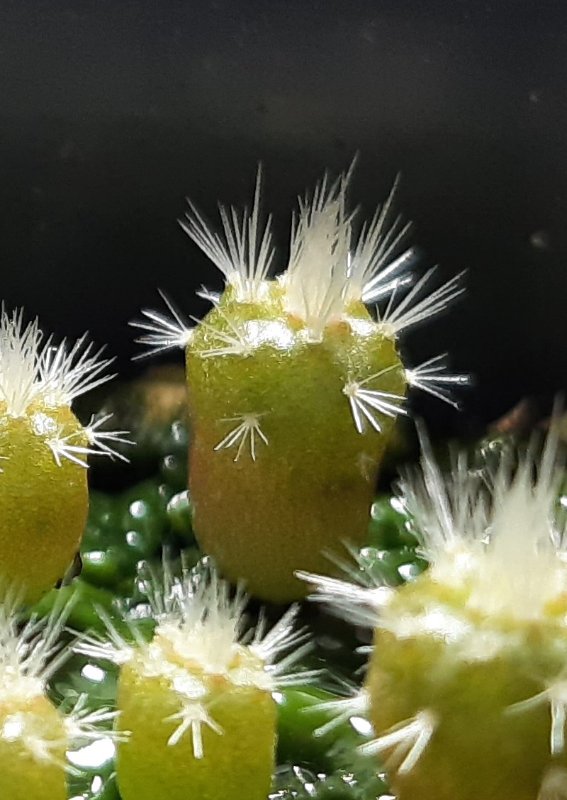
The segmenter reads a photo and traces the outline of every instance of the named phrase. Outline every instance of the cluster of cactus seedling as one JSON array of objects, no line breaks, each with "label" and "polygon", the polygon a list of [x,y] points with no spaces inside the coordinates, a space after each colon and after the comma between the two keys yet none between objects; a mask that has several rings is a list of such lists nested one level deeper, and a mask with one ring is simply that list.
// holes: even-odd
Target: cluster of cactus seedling
[{"label": "cluster of cactus seedling", "polygon": [[[347,209],[349,174],[332,183],[326,176],[311,196],[301,200],[292,227],[288,268],[275,278],[270,275],[274,257],[269,220],[263,226],[260,215],[260,175],[251,211],[221,208],[223,235],[214,232],[193,206],[181,226],[225,276],[226,286],[220,297],[208,292],[214,308],[192,329],[176,311],[172,317],[146,310],[141,341],[155,351],[179,344],[185,347],[192,443],[190,458],[190,492],[193,504],[195,532],[203,551],[213,556],[224,574],[233,580],[244,579],[251,594],[273,602],[288,602],[303,597],[306,589],[294,575],[296,570],[330,571],[333,554],[336,558],[346,538],[356,547],[363,543],[377,475],[396,417],[403,413],[408,386],[415,386],[447,399],[450,386],[463,378],[444,374],[442,357],[435,357],[414,370],[403,365],[398,338],[409,328],[444,309],[460,291],[458,276],[427,295],[432,270],[406,291],[411,250],[399,254],[407,229],[398,216],[392,220],[391,196],[368,223],[356,226],[356,214]],[[367,308],[380,300],[386,303],[373,315]]]},{"label": "cluster of cactus seedling", "polygon": [[[325,739],[346,720],[356,719],[370,737],[360,749],[387,776],[398,800],[557,800],[567,797],[567,552],[564,517],[556,502],[563,476],[555,424],[543,445],[492,470],[478,468],[459,454],[445,476],[422,435],[422,467],[403,473],[398,500],[429,569],[402,586],[393,586],[363,550],[378,469],[409,389],[414,386],[452,403],[451,389],[465,378],[447,375],[439,355],[412,370],[401,357],[399,338],[403,331],[445,309],[460,292],[459,276],[427,294],[432,270],[416,281],[407,273],[412,251],[404,249],[408,227],[392,212],[392,194],[368,222],[357,226],[357,215],[346,207],[350,173],[333,182],[325,177],[294,216],[288,267],[275,278],[270,222],[260,220],[260,174],[251,210],[221,209],[222,235],[213,231],[192,205],[182,227],[221,271],[227,283],[222,294],[204,291],[213,309],[193,327],[169,304],[172,316],[146,310],[142,340],[153,352],[180,345],[185,347],[189,414],[192,430],[189,486],[193,527],[205,557],[195,569],[174,570],[167,556],[159,568],[144,565],[137,574],[136,589],[143,597],[152,632],[135,617],[96,608],[98,629],[78,637],[67,628],[73,605],[62,600],[42,619],[28,607],[63,578],[77,551],[88,512],[87,465],[91,454],[124,457],[113,448],[129,442],[124,431],[108,431],[106,415],[81,425],[70,406],[78,396],[106,381],[109,362],[82,337],[72,345],[45,339],[36,321],[25,325],[22,312],[0,314],[0,660],[0,797],[10,800],[65,800],[72,748],[103,742],[116,758],[116,778],[122,800],[267,799],[276,765],[278,697],[289,685],[310,683],[319,673],[301,663],[312,646],[294,604],[270,626],[263,612],[250,624],[248,597],[286,604],[311,592],[352,623],[371,629],[373,640],[363,686],[349,697],[311,702],[311,712],[325,719],[313,735]],[[116,707],[91,710],[86,696],[58,708],[51,698],[49,681],[69,658],[88,658],[118,673]]]}]

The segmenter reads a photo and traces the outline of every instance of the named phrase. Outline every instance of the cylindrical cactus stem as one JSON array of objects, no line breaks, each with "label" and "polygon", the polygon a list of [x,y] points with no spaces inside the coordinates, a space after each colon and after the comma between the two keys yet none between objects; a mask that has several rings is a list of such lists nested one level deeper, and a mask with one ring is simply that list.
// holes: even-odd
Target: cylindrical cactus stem
[{"label": "cylindrical cactus stem", "polygon": [[110,362],[100,358],[101,351],[94,352],[84,336],[68,349],[65,342],[55,348],[49,339],[45,341],[36,321],[24,326],[21,311],[10,315],[3,309],[0,320],[0,465],[0,515],[3,521],[0,533],[0,576],[18,582],[24,589],[27,601],[33,601],[62,578],[78,549],[88,511],[87,458],[92,452],[113,455],[112,441],[123,441],[122,432],[110,433],[99,431],[102,419],[83,427],[70,409],[74,398],[109,378],[101,373]]},{"label": "cylindrical cactus stem", "polygon": [[[224,574],[232,580],[245,579],[248,590],[256,596],[283,603],[299,597],[305,588],[293,575],[299,567],[320,572],[332,568],[328,556],[343,550],[345,539],[359,546],[365,539],[377,471],[395,415],[404,399],[406,381],[394,343],[384,337],[361,303],[347,316],[326,327],[319,342],[306,341],[305,328],[286,313],[278,284],[269,287],[270,299],[261,304],[239,304],[223,298],[200,325],[186,350],[190,416],[193,421],[190,480],[194,528],[204,552],[213,554]],[[249,346],[245,355],[216,355],[220,335],[238,335]]]},{"label": "cylindrical cactus stem", "polygon": [[[120,727],[130,733],[129,741],[119,748],[117,764],[119,786],[123,800],[153,800],[159,792],[166,791],[171,800],[181,800],[190,796],[211,800],[220,800],[226,796],[264,800],[270,790],[275,754],[276,709],[270,694],[258,687],[234,684],[229,676],[217,675],[210,677],[197,668],[187,672],[185,679],[200,682],[192,698],[189,690],[185,703],[180,705],[178,694],[159,676],[147,676],[148,666],[144,656],[139,656],[123,667],[120,678],[118,702],[121,713]],[[263,668],[255,659],[241,658],[240,666],[244,672]]]},{"label": "cylindrical cactus stem", "polygon": [[[186,346],[189,410],[193,433],[190,461],[190,490],[194,512],[194,529],[200,544],[231,580],[243,579],[249,592],[271,602],[285,602],[303,597],[305,589],[293,574],[298,569],[333,572],[332,560],[347,541],[356,546],[364,540],[376,476],[396,416],[402,412],[408,385],[415,385],[440,396],[454,379],[442,375],[437,358],[414,370],[404,368],[396,341],[401,331],[439,311],[460,291],[454,279],[425,298],[420,296],[430,272],[397,305],[393,293],[408,279],[398,273],[410,259],[408,252],[392,261],[406,230],[397,221],[387,230],[391,197],[353,242],[352,217],[346,210],[346,175],[331,185],[325,178],[310,200],[302,200],[292,229],[291,256],[287,270],[274,281],[266,278],[273,256],[268,225],[259,230],[259,186],[251,213],[240,217],[232,210],[221,209],[225,241],[210,231],[193,207],[183,228],[225,274],[227,289],[201,323],[191,331],[176,312],[172,321],[155,312],[145,312],[149,322],[137,323],[149,333],[140,340],[157,350],[179,343]],[[364,306],[390,292],[391,299],[384,313],[373,319]]]},{"label": "cylindrical cactus stem", "polygon": [[368,747],[389,771],[392,787],[399,800],[503,800],[549,800],[567,796],[566,714],[567,710],[567,568],[556,499],[563,471],[554,469],[557,437],[552,432],[537,462],[531,452],[514,472],[504,463],[488,491],[485,477],[459,460],[447,485],[429,454],[424,455],[423,472],[406,477],[401,490],[431,565],[429,571],[398,590],[359,588],[353,591],[314,579],[326,596],[334,597],[344,613],[354,600],[377,625],[365,690],[376,738]]},{"label": "cylindrical cactus stem", "polygon": [[17,611],[22,594],[9,591],[0,603],[0,796],[12,800],[64,800],[68,797],[67,786],[67,772],[73,767],[67,761],[68,750],[100,738],[114,739],[113,734],[104,730],[103,725],[115,717],[115,712],[103,710],[87,714],[82,700],[66,715],[56,708],[46,694],[46,683],[54,671],[72,651],[56,644],[67,617],[69,608],[56,608],[49,618],[41,623],[34,619],[22,627]]},{"label": "cylindrical cactus stem", "polygon": [[[297,608],[293,608],[266,634],[261,623],[255,635],[242,644],[245,597],[239,592],[231,599],[228,584],[218,580],[215,573],[187,573],[181,578],[172,578],[167,571],[162,585],[154,577],[149,597],[158,623],[151,643],[122,641],[108,622],[112,643],[89,640],[78,645],[78,651],[121,663],[118,692],[119,728],[128,738],[118,747],[117,776],[122,800],[152,800],[158,796],[179,800],[192,796],[210,800],[223,800],[228,796],[241,800],[265,800],[270,788],[275,761],[277,707],[272,692],[296,678],[290,671],[294,662],[306,652],[305,633],[293,629]],[[310,678],[306,672],[296,679]]]}]

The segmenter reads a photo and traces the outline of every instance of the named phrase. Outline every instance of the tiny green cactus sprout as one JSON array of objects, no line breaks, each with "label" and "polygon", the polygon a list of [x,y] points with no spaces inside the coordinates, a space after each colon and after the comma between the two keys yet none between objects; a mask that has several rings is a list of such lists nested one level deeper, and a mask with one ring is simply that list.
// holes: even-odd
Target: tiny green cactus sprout
[{"label": "tiny green cactus sprout", "polygon": [[192,796],[201,800],[266,800],[274,771],[276,736],[276,704],[273,694],[281,686],[310,679],[312,672],[293,673],[293,665],[310,648],[304,631],[293,630],[297,609],[292,607],[267,634],[262,617],[253,636],[243,630],[246,598],[240,590],[231,598],[228,585],[218,579],[214,570],[199,570],[174,579],[166,568],[164,580],[148,579],[148,597],[157,623],[153,637],[148,643],[133,631],[133,642],[126,641],[107,619],[108,641],[91,638],[78,643],[77,652],[113,661],[121,666],[118,691],[118,729],[129,736],[117,749],[117,778],[122,800],[153,800],[157,797],[182,800]]},{"label": "tiny green cactus sprout", "polygon": [[[259,178],[251,212],[220,208],[224,237],[212,231],[193,205],[181,226],[226,277],[226,289],[220,298],[207,293],[214,307],[194,329],[170,306],[171,316],[145,310],[146,320],[132,324],[146,331],[140,339],[153,353],[175,345],[185,346],[192,439],[190,477],[194,531],[203,550],[213,556],[223,574],[233,581],[243,579],[250,594],[272,602],[287,602],[304,597],[305,587],[293,576],[296,569],[324,572],[333,568],[328,553],[338,553],[345,539],[359,545],[365,538],[377,471],[397,414],[403,414],[407,388],[410,384],[447,399],[449,386],[463,379],[445,375],[439,357],[413,370],[404,368],[397,345],[400,333],[444,309],[460,291],[458,276],[428,295],[424,293],[433,271],[429,272],[401,297],[397,296],[410,277],[403,272],[413,258],[411,249],[399,255],[407,230],[398,217],[391,223],[391,196],[355,238],[352,215],[346,208],[347,175],[332,183],[325,176],[311,198],[301,199],[292,227],[291,253],[287,270],[275,279],[268,278],[275,254],[271,243],[270,220],[261,224]],[[376,320],[365,306],[385,297],[390,299]]]},{"label": "tiny green cactus sprout", "polygon": [[94,420],[84,428],[70,409],[73,399],[110,378],[103,373],[110,360],[101,358],[101,351],[95,352],[84,336],[69,348],[65,341],[56,347],[50,339],[45,340],[36,320],[25,326],[21,310],[10,314],[3,309],[0,316],[0,448],[2,471],[0,475],[0,516],[3,520],[0,535],[0,575],[24,586],[27,601],[32,602],[62,578],[78,549],[88,510],[88,496],[86,472],[88,455],[98,453],[113,456],[112,441],[124,441],[122,432],[107,432],[99,429],[106,419]]},{"label": "tiny green cactus sprout", "polygon": [[414,520],[430,570],[398,589],[373,584],[359,585],[311,575],[302,576],[317,587],[319,599],[333,602],[339,612],[376,629],[365,687],[357,697],[344,701],[337,715],[366,707],[377,737],[364,750],[377,755],[390,772],[392,787],[400,800],[503,800],[552,800],[567,797],[567,551],[557,497],[564,470],[558,468],[556,431],[551,431],[539,458],[532,448],[515,469],[506,461],[492,477],[469,468],[463,456],[456,461],[451,477],[445,481],[425,444],[421,470],[404,476],[401,494]]},{"label": "tiny green cactus sprout", "polygon": [[115,735],[103,728],[115,717],[115,713],[104,709],[90,713],[86,711],[84,698],[80,698],[73,709],[66,715],[56,708],[46,694],[46,686],[50,677],[64,662],[71,653],[70,647],[61,645],[60,636],[70,609],[69,607],[56,607],[48,619],[41,620],[32,619],[22,626],[17,611],[23,593],[8,590],[0,607],[0,797],[15,800],[67,800],[67,774],[74,769],[67,759],[68,752],[74,748],[105,739],[113,747]]}]

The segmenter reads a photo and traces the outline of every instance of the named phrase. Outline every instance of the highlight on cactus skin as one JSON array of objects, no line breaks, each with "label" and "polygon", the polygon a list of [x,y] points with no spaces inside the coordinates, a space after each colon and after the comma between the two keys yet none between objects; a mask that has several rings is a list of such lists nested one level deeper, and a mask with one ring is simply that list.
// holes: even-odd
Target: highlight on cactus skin
[{"label": "highlight on cactus skin", "polygon": [[67,760],[68,750],[104,739],[112,744],[117,735],[105,730],[105,724],[114,719],[116,713],[104,709],[89,713],[85,707],[85,698],[80,698],[67,715],[56,708],[46,694],[46,682],[71,654],[70,648],[61,644],[60,636],[70,609],[58,606],[47,620],[31,620],[22,626],[17,612],[22,600],[22,593],[4,587],[3,600],[0,604],[0,796],[12,800],[67,800],[67,775],[73,768]]},{"label": "highlight on cactus skin", "polygon": [[[206,292],[214,307],[194,328],[170,305],[171,315],[145,310],[145,321],[132,323],[146,332],[140,339],[153,353],[178,345],[185,347],[191,427],[190,484],[195,532],[202,550],[213,556],[223,573],[234,582],[242,578],[251,594],[273,602],[288,602],[304,596],[305,588],[293,575],[296,569],[322,572],[333,568],[326,554],[338,551],[345,537],[355,545],[364,541],[377,471],[397,415],[405,413],[404,402],[408,386],[415,386],[449,401],[449,389],[464,378],[444,374],[443,357],[435,357],[416,369],[407,369],[400,358],[399,337],[409,328],[445,309],[460,292],[459,275],[427,295],[432,269],[404,293],[413,251],[400,252],[408,230],[399,217],[392,220],[392,195],[355,234],[354,216],[346,207],[347,174],[333,183],[325,176],[310,198],[301,199],[292,225],[290,258],[286,271],[274,279],[269,277],[275,258],[269,219],[263,224],[260,218],[260,174],[251,211],[220,207],[223,236],[213,231],[193,205],[181,226],[224,275],[227,284],[221,296]],[[366,306],[385,298],[387,304],[373,317]]]},{"label": "highlight on cactus skin", "polygon": [[88,495],[86,475],[87,456],[97,453],[113,457],[112,442],[123,440],[123,432],[104,432],[99,428],[108,420],[99,418],[83,428],[71,410],[72,400],[112,377],[103,373],[111,360],[101,358],[101,350],[95,352],[84,335],[69,347],[66,341],[57,346],[40,331],[37,320],[25,325],[22,311],[7,312],[4,308],[0,316],[0,450],[2,472],[0,476],[0,516],[2,520],[0,535],[0,574],[24,587],[26,601],[33,601],[50,588],[64,575],[78,549],[88,510]]},{"label": "highlight on cactus skin", "polygon": [[415,798],[422,800],[502,800],[554,800],[567,796],[566,716],[567,712],[567,552],[564,515],[556,502],[562,475],[557,456],[557,434],[552,428],[539,458],[532,447],[515,468],[505,461],[492,477],[469,468],[464,456],[457,460],[449,479],[443,477],[426,444],[420,471],[404,476],[400,492],[414,521],[430,570],[397,590],[369,581],[364,585],[306,574],[301,576],[317,588],[317,599],[331,602],[340,613],[375,628],[374,643],[364,690],[357,696],[337,703],[337,719],[367,709],[377,737],[365,749],[376,754],[389,771],[392,787],[399,800]]},{"label": "highlight on cactus skin", "polygon": [[271,694],[278,688],[311,678],[312,672],[293,673],[293,666],[310,649],[304,630],[293,630],[297,608],[292,606],[268,633],[262,616],[254,634],[246,637],[243,628],[246,597],[240,590],[231,598],[229,587],[212,568],[173,577],[167,568],[162,579],[152,576],[146,580],[148,597],[157,624],[151,642],[144,641],[133,628],[133,642],[127,641],[107,619],[108,641],[90,637],[78,644],[76,651],[121,665],[118,690],[118,731],[127,732],[127,739],[117,747],[117,779],[122,800],[153,800],[157,797],[184,800],[190,796],[211,800],[224,800],[227,796],[252,800],[266,800],[275,764],[276,726],[276,703]]}]

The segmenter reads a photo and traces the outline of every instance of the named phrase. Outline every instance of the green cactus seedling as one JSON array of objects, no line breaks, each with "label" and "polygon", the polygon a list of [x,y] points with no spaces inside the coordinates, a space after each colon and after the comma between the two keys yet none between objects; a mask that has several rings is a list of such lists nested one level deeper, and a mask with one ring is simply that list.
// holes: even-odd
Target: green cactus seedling
[{"label": "green cactus seedling", "polygon": [[265,800],[270,789],[275,757],[277,705],[272,694],[278,687],[310,677],[308,673],[292,674],[292,664],[306,652],[305,633],[292,629],[297,609],[292,607],[267,634],[261,621],[254,635],[246,638],[243,631],[245,597],[240,591],[231,599],[228,585],[217,578],[214,571],[187,573],[181,578],[172,578],[166,569],[165,581],[150,580],[149,597],[157,623],[153,638],[148,643],[135,636],[133,645],[122,638],[108,620],[110,642],[88,639],[77,646],[79,652],[121,664],[118,692],[119,730],[127,733],[127,739],[117,748],[117,779],[122,800],[153,800],[158,797],[180,800],[193,796],[205,800],[224,800],[228,795],[238,800]]},{"label": "green cactus seedling", "polygon": [[70,608],[56,608],[49,618],[41,621],[33,619],[22,627],[17,610],[22,598],[22,594],[9,590],[0,606],[0,797],[12,800],[67,800],[67,774],[74,768],[67,760],[68,751],[83,744],[105,739],[113,748],[115,735],[103,729],[104,725],[115,717],[115,713],[104,709],[89,713],[85,707],[84,698],[79,698],[74,708],[66,715],[56,708],[46,694],[46,682],[71,653],[71,648],[62,646],[58,640]]},{"label": "green cactus seedling", "polygon": [[99,428],[107,419],[96,420],[83,427],[70,409],[73,399],[110,378],[102,373],[110,361],[100,358],[101,351],[93,352],[84,335],[69,349],[65,341],[56,347],[50,339],[45,340],[36,320],[25,327],[21,310],[10,315],[3,309],[0,318],[0,451],[2,471],[0,475],[0,576],[16,582],[23,587],[27,601],[34,601],[63,576],[78,550],[88,511],[88,495],[86,473],[88,455],[98,453],[113,456],[112,441],[123,441],[122,432],[104,432]]},{"label": "green cactus seedling", "polygon": [[[408,281],[402,270],[411,259],[411,250],[395,258],[407,230],[397,218],[389,229],[391,197],[354,238],[352,214],[346,210],[347,175],[332,184],[325,177],[310,199],[301,200],[292,228],[291,253],[287,270],[275,279],[268,278],[274,257],[269,222],[261,226],[259,180],[251,213],[221,208],[224,238],[213,232],[193,206],[182,227],[226,277],[226,288],[220,298],[208,293],[214,307],[193,330],[171,306],[172,318],[146,310],[146,320],[136,324],[147,332],[140,340],[155,351],[177,344],[185,346],[190,416],[193,432],[190,460],[190,485],[195,533],[203,550],[213,556],[224,574],[233,581],[243,579],[252,595],[274,602],[287,602],[303,596],[304,586],[293,575],[297,568],[323,572],[332,568],[328,553],[337,553],[344,539],[360,544],[365,538],[377,471],[397,414],[403,413],[407,387],[413,385],[446,398],[448,386],[462,378],[445,376],[440,358],[434,358],[413,371],[405,368],[398,349],[398,336],[406,329],[445,308],[460,291],[456,277],[427,296],[422,296],[430,271],[398,302],[398,289]],[[365,306],[389,295],[386,309],[374,319]]]},{"label": "green cactus seedling", "polygon": [[463,458],[459,459],[447,484],[426,448],[421,472],[403,478],[401,494],[414,519],[430,569],[398,590],[382,586],[353,586],[321,577],[303,576],[317,585],[320,593],[353,619],[375,626],[374,646],[364,690],[352,700],[343,701],[341,715],[367,710],[377,736],[365,749],[379,756],[390,772],[392,786],[399,800],[552,800],[567,796],[567,760],[565,723],[567,710],[567,562],[563,528],[556,502],[563,471],[556,469],[557,436],[552,431],[539,459],[530,452],[515,470],[504,462],[487,486],[487,476],[469,468]]}]

